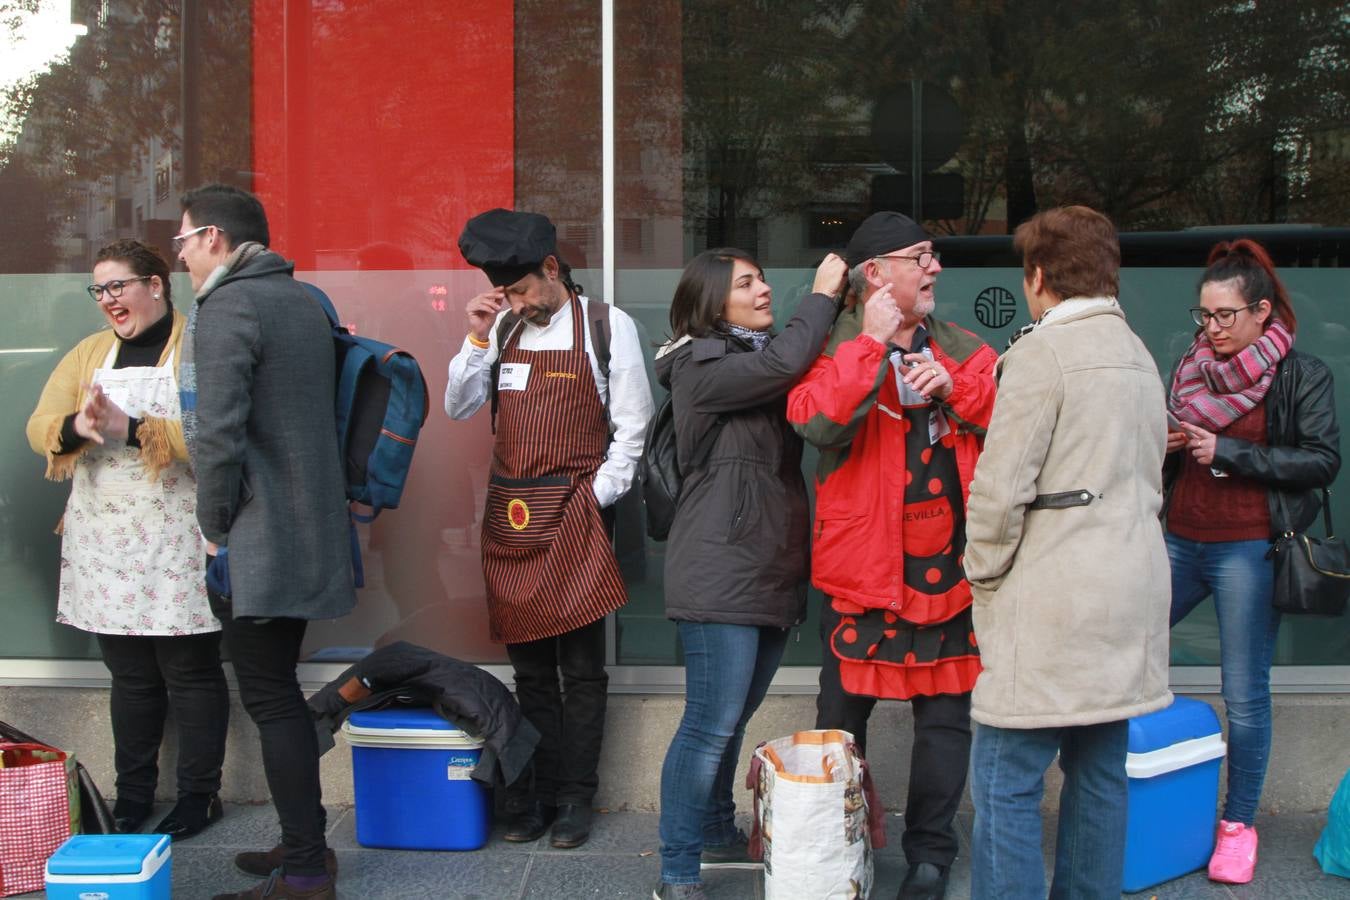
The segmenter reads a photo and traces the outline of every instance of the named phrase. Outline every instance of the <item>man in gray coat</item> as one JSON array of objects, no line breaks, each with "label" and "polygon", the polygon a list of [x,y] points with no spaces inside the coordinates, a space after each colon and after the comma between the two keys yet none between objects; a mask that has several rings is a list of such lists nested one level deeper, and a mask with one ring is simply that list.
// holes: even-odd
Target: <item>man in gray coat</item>
[{"label": "man in gray coat", "polygon": [[221,894],[215,898],[333,898],[336,862],[325,843],[316,732],[295,673],[308,620],[344,616],[355,604],[346,503],[334,422],[335,358],[330,326],[323,310],[292,277],[293,265],[268,249],[269,233],[264,209],[255,196],[231,186],[209,185],[183,195],[181,232],[173,241],[188,269],[196,295],[183,343],[180,380],[185,435],[197,481],[197,516],[206,545],[208,598],[221,623],[244,707],[259,729],[263,766],[282,827],[282,844],[270,851],[240,854],[235,862],[243,871],[263,877],[280,868],[280,875],[246,892]]}]

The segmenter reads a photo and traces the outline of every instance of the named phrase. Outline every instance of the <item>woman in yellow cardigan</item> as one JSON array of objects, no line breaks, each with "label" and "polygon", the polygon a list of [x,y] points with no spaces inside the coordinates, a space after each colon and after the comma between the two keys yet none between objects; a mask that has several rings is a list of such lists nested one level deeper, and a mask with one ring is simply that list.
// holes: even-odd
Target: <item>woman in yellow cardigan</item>
[{"label": "woman in yellow cardigan", "polygon": [[46,458],[48,479],[73,481],[62,525],[62,553],[57,621],[95,634],[113,682],[110,701],[117,776],[114,814],[119,831],[138,831],[151,812],[158,775],[157,759],[167,710],[172,707],[178,731],[177,805],[154,830],[182,840],[221,818],[219,791],[229,710],[228,691],[219,659],[220,625],[210,611],[205,594],[202,545],[195,518],[195,481],[188,466],[180,419],[177,368],[185,319],[170,303],[169,266],[157,250],[133,240],[120,240],[100,250],[88,290],[110,326],[84,339],[64,357],[50,377],[26,428],[31,447]]}]

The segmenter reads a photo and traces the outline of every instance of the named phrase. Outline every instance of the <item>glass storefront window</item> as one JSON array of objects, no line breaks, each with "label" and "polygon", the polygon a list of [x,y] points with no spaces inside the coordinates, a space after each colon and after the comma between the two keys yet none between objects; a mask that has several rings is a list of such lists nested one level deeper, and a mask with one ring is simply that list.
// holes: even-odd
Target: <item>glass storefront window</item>
[{"label": "glass storefront window", "polygon": [[[11,626],[0,639],[0,657],[89,657],[97,654],[86,634],[53,623],[60,544],[52,532],[69,487],[42,482],[42,461],[28,449],[22,428],[51,369],[71,346],[102,323],[83,291],[96,250],[118,237],[135,237],[168,251],[181,217],[177,198],[189,188],[214,179],[254,190],[268,209],[274,248],[297,263],[297,275],[325,289],[350,328],[413,352],[427,376],[431,407],[402,505],[359,530],[368,583],[352,616],[311,626],[303,653],[312,661],[347,660],[373,645],[404,638],[472,662],[502,662],[504,650],[488,641],[477,529],[492,444],[487,416],[452,423],[441,410],[448,362],[465,338],[464,304],[487,285],[484,276],[464,263],[455,243],[467,217],[494,206],[526,206],[550,214],[582,284],[599,261],[599,10],[591,4],[530,1],[461,6],[436,2],[323,3],[291,0],[216,3],[76,3],[70,15],[82,29],[68,55],[11,87],[3,102],[16,137],[0,151],[0,191],[7,212],[0,223],[0,298],[11,326],[0,340],[6,387],[0,408],[11,426],[0,459],[0,575],[10,587]],[[561,38],[549,52],[515,52],[542,33]],[[180,310],[191,300],[187,278],[174,282]]]},{"label": "glass storefront window", "polygon": [[[707,247],[733,245],[756,254],[774,288],[777,321],[789,318],[824,253],[842,247],[860,220],[882,208],[921,218],[944,253],[937,314],[973,330],[1000,350],[1025,314],[1010,230],[1040,208],[1081,202],[1106,211],[1123,231],[1122,303],[1165,373],[1188,341],[1197,280],[1210,244],[1243,232],[1272,243],[1300,314],[1299,346],[1346,374],[1341,301],[1350,286],[1350,180],[1346,49],[1330,37],[1343,29],[1341,4],[1317,1],[1291,9],[1216,2],[1155,4],[1147,14],[1129,4],[1068,15],[1048,1],[1019,4],[793,0],[771,5],[698,0],[616,4],[616,302],[636,316],[656,343],[665,335],[670,298],[683,262]],[[661,607],[659,546],[649,551],[642,587],[618,617],[620,662],[677,662],[677,641]],[[1318,622],[1286,620],[1276,657],[1279,664],[1337,664],[1345,660],[1350,632]],[[1174,631],[1175,664],[1216,664],[1217,634],[1211,604]],[[789,648],[785,663],[811,665],[820,660],[815,625],[808,621]]]},{"label": "glass storefront window", "polygon": [[[1024,313],[1009,230],[1039,208],[1077,201],[1106,210],[1123,230],[1122,303],[1165,372],[1185,343],[1203,252],[1217,239],[1248,232],[1272,245],[1300,312],[1299,348],[1320,355],[1350,385],[1343,298],[1350,294],[1350,121],[1343,3],[1317,0],[1287,7],[1203,0],[1065,13],[1045,0],[1017,4],[799,0],[735,3],[725,0],[490,0],[473,7],[422,0],[352,4],[291,0],[43,2],[3,21],[18,36],[37,8],[50,24],[43,54],[0,66],[0,307],[9,326],[0,337],[1,415],[11,424],[0,450],[0,568],[10,612],[0,657],[94,658],[88,636],[53,623],[60,540],[51,533],[69,488],[46,482],[20,428],[59,357],[102,322],[82,292],[96,250],[117,237],[137,237],[167,250],[184,189],[215,179],[257,190],[269,208],[275,246],[327,292],[354,329],[413,351],[428,377],[432,407],[403,506],[360,532],[369,582],[353,617],[312,627],[305,653],[338,661],[378,642],[406,638],[475,662],[501,662],[502,648],[488,643],[477,539],[492,438],[486,417],[451,423],[440,409],[448,362],[464,338],[463,303],[486,284],[454,246],[465,218],[495,205],[541,211],[557,222],[561,249],[589,294],[632,313],[651,352],[666,334],[669,301],[683,263],[704,248],[729,244],[754,252],[766,269],[781,324],[809,288],[813,266],[875,208],[897,209],[922,219],[944,250],[938,312],[1001,346]],[[678,663],[679,647],[662,605],[663,545],[646,540],[640,505],[630,496],[620,508],[617,548],[633,601],[614,619],[614,661],[639,666]],[[1350,646],[1344,625],[1289,620],[1280,634],[1279,664],[1340,664]],[[1174,663],[1215,663],[1213,612],[1200,612],[1174,631]],[[602,7],[615,11],[613,136],[602,133]],[[613,140],[613,259],[604,259],[602,155]],[[814,666],[820,653],[812,620],[788,644],[787,665]],[[186,276],[175,276],[180,309],[190,300]],[[604,274],[614,274],[615,297],[603,297]]]}]

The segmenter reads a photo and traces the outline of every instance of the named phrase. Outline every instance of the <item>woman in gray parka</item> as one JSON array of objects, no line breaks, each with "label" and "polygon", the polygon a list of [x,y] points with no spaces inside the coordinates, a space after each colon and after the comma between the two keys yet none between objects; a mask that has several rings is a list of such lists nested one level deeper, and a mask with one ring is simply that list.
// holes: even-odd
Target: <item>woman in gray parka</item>
[{"label": "woman in gray parka", "polygon": [[[786,394],[816,358],[833,323],[846,272],[844,261],[831,253],[817,271],[813,288],[782,332],[772,333],[771,291],[758,264],[742,250],[720,249],[702,253],[685,268],[670,307],[673,338],[658,351],[658,380],[671,391],[678,457],[685,476],[679,506],[671,529],[665,567],[666,613],[677,623],[685,657],[687,698],[683,718],[664,761],[661,796],[661,881],[652,894],[658,900],[701,898],[700,860],[726,862],[746,859],[746,837],[734,827],[733,781],[745,726],[762,699],[783,654],[789,629],[804,620],[809,558],[808,500],[800,468],[802,444],[785,419]],[[694,464],[695,448],[716,428],[705,463]]]}]

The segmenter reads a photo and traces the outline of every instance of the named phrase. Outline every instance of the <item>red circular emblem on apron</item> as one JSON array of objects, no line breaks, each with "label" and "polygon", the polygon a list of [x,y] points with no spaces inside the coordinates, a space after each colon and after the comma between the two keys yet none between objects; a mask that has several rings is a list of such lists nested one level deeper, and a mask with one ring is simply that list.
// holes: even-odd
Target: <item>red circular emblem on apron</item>
[{"label": "red circular emblem on apron", "polygon": [[530,517],[529,508],[523,500],[517,498],[509,502],[506,509],[508,521],[511,527],[518,531],[524,530],[528,525]]}]

